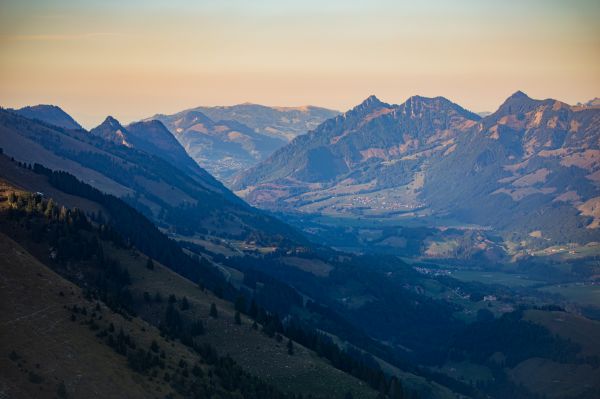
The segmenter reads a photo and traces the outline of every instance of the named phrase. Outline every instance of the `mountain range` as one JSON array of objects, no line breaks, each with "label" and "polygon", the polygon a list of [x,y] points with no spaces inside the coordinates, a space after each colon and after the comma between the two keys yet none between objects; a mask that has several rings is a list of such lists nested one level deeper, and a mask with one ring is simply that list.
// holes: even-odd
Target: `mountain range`
[{"label": "mountain range", "polygon": [[600,107],[600,98],[596,97],[595,98],[588,101],[584,103],[577,103],[577,106],[590,107]]},{"label": "mountain range", "polygon": [[338,111],[309,105],[297,107],[275,107],[249,103],[237,104],[239,105],[227,106],[198,107],[182,112],[196,111],[201,112],[210,118],[215,121],[230,120],[236,121],[249,127],[259,133],[288,141],[315,128],[325,120],[334,117],[341,113]]},{"label": "mountain range", "polygon": [[294,108],[270,107],[253,104],[242,104],[228,107],[199,107],[187,110],[171,115],[156,115],[146,120],[160,120],[173,134],[196,162],[224,183],[228,183],[234,175],[253,166],[287,143],[291,139],[317,126],[325,120],[337,114],[338,112],[311,106]]},{"label": "mountain range", "polygon": [[252,209],[192,160],[167,129],[159,121],[134,123],[125,128],[113,118],[109,117],[99,126],[91,131],[66,129],[42,121],[40,116],[35,119],[28,119],[10,111],[0,110],[0,147],[17,160],[28,163],[41,163],[50,168],[70,172],[98,189],[124,199],[163,228],[191,235],[198,233],[210,235],[214,234],[242,240],[253,238],[279,241],[293,237],[300,238],[291,228],[259,211]]},{"label": "mountain range", "polygon": [[[310,238],[273,216],[246,204],[190,158],[173,133],[160,121],[144,121],[124,126],[110,116],[92,131],[55,126],[43,108],[28,117],[0,109],[0,249],[4,255],[3,324],[11,325],[10,334],[2,334],[0,367],[11,374],[0,382],[4,391],[48,397],[76,395],[97,385],[96,397],[113,396],[110,374],[120,375],[115,385],[129,397],[161,396],[190,397],[218,392],[223,397],[322,397],[389,398],[522,397],[597,397],[598,382],[598,323],[577,314],[598,318],[597,303],[583,299],[570,300],[554,293],[570,282],[591,287],[600,272],[593,250],[569,259],[521,259],[508,266],[480,258],[470,262],[456,256],[456,263],[434,262],[397,251],[387,255],[366,248],[355,254],[326,247],[338,237],[327,231]],[[256,179],[242,193],[295,217],[300,228],[311,205],[331,204],[316,212],[337,216],[335,234],[361,233],[409,249],[422,250],[424,236],[452,238],[475,247],[493,244],[494,235],[510,231],[546,245],[551,234],[570,236],[583,242],[595,236],[594,219],[573,211],[575,204],[557,200],[544,184],[564,189],[560,182],[569,181],[584,205],[594,193],[595,156],[597,144],[597,115],[591,107],[573,107],[551,100],[538,101],[516,92],[493,115],[483,118],[443,98],[412,97],[402,105],[385,104],[373,96],[345,114],[330,119],[281,148],[254,170]],[[76,342],[90,349],[86,354],[56,351],[48,343]],[[517,190],[527,186],[541,191],[518,198],[497,189]],[[363,226],[364,218],[381,228],[382,238]],[[569,148],[568,152],[545,156],[543,150]],[[96,362],[100,370],[92,380],[88,362]],[[573,160],[591,160],[588,164],[562,165]],[[552,227],[531,231],[542,220]],[[481,281],[462,277],[483,272]],[[415,219],[431,227],[408,225]],[[245,172],[234,184],[251,178]],[[27,296],[33,283],[39,290]],[[381,195],[395,195],[392,203]],[[567,134],[555,127],[568,126]]]},{"label": "mountain range", "polygon": [[518,91],[503,103],[497,111],[483,118],[442,97],[430,98],[415,96],[400,105],[385,104],[372,96],[348,112],[328,120],[309,133],[298,137],[257,166],[238,175],[231,186],[251,204],[267,209],[339,216],[417,219],[436,226],[477,226],[481,229],[492,229],[504,235],[506,242],[514,246],[526,245],[545,246],[573,241],[583,243],[598,241],[600,237],[600,110],[594,107],[571,106],[556,100],[535,100]]}]

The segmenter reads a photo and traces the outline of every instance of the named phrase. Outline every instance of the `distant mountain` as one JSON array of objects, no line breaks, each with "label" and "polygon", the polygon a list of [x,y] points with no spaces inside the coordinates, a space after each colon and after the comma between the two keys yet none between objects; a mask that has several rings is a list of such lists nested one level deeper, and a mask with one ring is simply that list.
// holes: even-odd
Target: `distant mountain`
[{"label": "distant mountain", "polygon": [[109,115],[101,124],[94,128],[90,130],[91,134],[118,145],[123,145],[129,147],[133,147],[128,141],[128,134],[125,128],[116,119]]},{"label": "distant mountain", "polygon": [[183,112],[198,111],[206,115],[214,121],[231,120],[242,123],[259,133],[288,141],[299,135],[315,128],[322,122],[339,114],[341,112],[333,110],[312,106],[290,107],[271,107],[262,105],[247,103],[231,106],[199,107]]},{"label": "distant mountain", "polygon": [[[564,302],[552,306],[553,311],[522,309],[534,303],[543,309],[551,296],[531,288],[513,290],[503,285],[458,281],[450,270],[421,263],[407,264],[396,256],[346,254],[308,243],[292,248],[272,239],[278,235],[296,239],[295,232],[272,218],[232,200],[226,190],[217,196],[218,183],[186,173],[159,157],[121,143],[117,145],[82,131],[69,131],[0,111],[0,147],[19,163],[0,155],[0,211],[0,246],[9,282],[1,302],[9,306],[2,319],[18,334],[0,334],[0,345],[5,355],[0,362],[8,377],[0,379],[9,396],[63,396],[60,381],[64,381],[69,397],[118,375],[131,383],[102,386],[98,395],[112,397],[115,389],[128,393],[140,390],[139,398],[156,391],[203,395],[205,385],[225,395],[268,397],[252,387],[246,392],[238,385],[254,382],[233,368],[232,360],[286,392],[321,397],[372,398],[376,396],[437,398],[464,397],[505,397],[504,392],[526,392],[520,385],[549,369],[570,370],[558,396],[575,391],[580,397],[594,397],[598,384],[577,384],[589,377],[598,353],[592,343],[599,327],[589,320],[559,310]],[[484,121],[445,99],[414,97],[401,107],[385,104],[372,97],[339,120],[326,122],[327,129],[340,128],[325,142],[342,145],[366,125],[373,134],[371,145],[385,140],[377,119],[388,114],[410,126],[395,131],[414,141],[410,149],[396,149],[412,159],[418,146],[428,148],[428,159],[456,154],[472,133],[466,126],[484,126]],[[97,187],[132,190],[119,196],[160,224],[160,230],[121,201],[92,189],[68,174],[22,164],[41,160],[71,171]],[[55,342],[83,342],[100,368],[107,358],[111,366],[94,374],[95,379],[79,378],[78,370],[88,371],[86,360],[77,355],[64,357],[64,347]],[[591,278],[598,267],[587,268],[576,262],[541,268],[543,274],[552,280],[566,268]],[[487,374],[486,383],[472,385],[458,380],[457,366]],[[527,100],[518,95],[504,110],[520,112],[528,108]],[[311,168],[301,172],[313,179],[325,176],[333,183],[340,168],[329,175]],[[580,331],[591,331],[585,337],[565,330],[555,321],[566,320]],[[186,252],[166,236],[182,238],[173,231],[196,235],[181,243]],[[536,380],[526,387],[537,395],[545,385]],[[348,158],[347,167],[361,172],[360,160],[355,167]],[[368,160],[387,153],[367,151]],[[193,280],[186,280],[165,269],[164,265]],[[161,376],[159,383],[146,384],[153,375]],[[211,346],[228,357],[219,361]],[[55,278],[50,268],[73,282]],[[472,147],[461,153],[467,163]],[[233,251],[220,252],[224,241]],[[169,378],[162,378],[161,360]],[[33,296],[26,293],[34,285],[37,289]],[[321,184],[310,182],[309,190]],[[79,208],[67,211],[61,205]],[[22,365],[39,364],[27,370]],[[94,223],[85,222],[89,214]]]},{"label": "distant mountain", "polygon": [[36,119],[46,123],[67,129],[84,129],[74,119],[59,107],[54,105],[38,105],[34,106],[28,106],[12,111],[22,116],[32,119]]},{"label": "distant mountain", "polygon": [[337,215],[426,217],[439,219],[434,223],[474,224],[512,234],[511,240],[524,240],[542,246],[568,241],[587,242],[600,239],[600,110],[587,107],[573,107],[555,100],[535,100],[517,91],[495,113],[483,118],[443,98],[412,97],[400,105],[387,105],[372,97],[348,112],[325,122],[312,132],[297,138],[257,166],[238,177],[231,185],[251,203],[265,208]]},{"label": "distant mountain", "polygon": [[170,134],[159,122],[135,124],[125,128],[113,118],[109,118],[91,133],[84,131],[69,130],[42,124],[7,111],[0,111],[0,146],[5,153],[20,161],[30,163],[41,163],[52,169],[70,172],[82,180],[103,191],[122,198],[162,227],[186,235],[202,234],[241,240],[276,242],[303,238],[292,229],[246,204],[191,160]]},{"label": "distant mountain", "polygon": [[185,111],[171,116],[157,115],[155,120],[164,123],[194,160],[213,175],[222,181],[226,182],[235,174],[256,164],[287,143],[285,140],[256,132],[242,123],[230,120],[215,122],[200,111]]},{"label": "distant mountain", "polygon": [[204,178],[210,178],[208,174],[189,156],[170,131],[159,121],[155,120],[132,123],[125,128],[113,117],[109,116],[98,126],[90,130],[91,134],[102,138],[115,144],[143,151],[149,154],[158,156],[168,161],[183,170],[194,174]]},{"label": "distant mountain", "polygon": [[590,107],[600,107],[600,98],[597,97],[584,103],[580,103],[576,104],[579,106]]}]

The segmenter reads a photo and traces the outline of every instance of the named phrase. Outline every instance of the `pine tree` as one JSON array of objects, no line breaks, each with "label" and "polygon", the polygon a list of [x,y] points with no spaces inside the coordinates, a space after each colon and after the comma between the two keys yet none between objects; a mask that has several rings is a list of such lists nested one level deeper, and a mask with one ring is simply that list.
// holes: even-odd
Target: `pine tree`
[{"label": "pine tree", "polygon": [[246,301],[244,296],[241,295],[237,297],[235,301],[235,310],[245,313],[246,311]]},{"label": "pine tree", "polygon": [[237,325],[241,325],[241,321],[240,312],[238,311],[235,312],[235,318],[234,316],[235,322]]},{"label": "pine tree", "polygon": [[57,389],[57,396],[60,398],[67,398],[68,395],[67,394],[66,385],[65,387],[64,381],[61,381]]},{"label": "pine tree", "polygon": [[56,206],[52,198],[46,203],[46,208],[44,212],[45,217],[48,219],[52,219],[54,214],[55,210],[54,210]]},{"label": "pine tree", "polygon": [[189,301],[188,300],[186,296],[185,295],[182,299],[180,306],[180,309],[183,310],[188,310],[190,307]]},{"label": "pine tree", "polygon": [[191,323],[191,324],[189,328],[189,332],[191,336],[196,336],[204,334],[205,331],[204,326],[201,320],[196,320]]},{"label": "pine tree", "polygon": [[289,355],[293,355],[294,353],[294,348],[293,341],[290,339],[289,338],[286,347],[287,345],[287,352]]},{"label": "pine tree", "polygon": [[148,258],[147,262],[146,263],[146,268],[150,270],[153,270],[154,268],[154,264],[151,258]]},{"label": "pine tree", "polygon": [[151,348],[152,352],[158,353],[159,349],[158,342],[157,344],[156,340],[153,340],[151,344]]},{"label": "pine tree", "polygon": [[66,207],[62,206],[61,207],[59,213],[59,221],[67,221],[68,217],[68,211]]},{"label": "pine tree", "polygon": [[215,302],[211,303],[210,312],[210,316],[216,319],[217,317],[218,319],[218,313],[217,308]]},{"label": "pine tree", "polygon": [[404,398],[403,389],[401,382],[396,378],[398,377],[392,377],[390,384],[389,393],[389,395],[390,399],[402,399]]},{"label": "pine tree", "polygon": [[252,299],[250,307],[248,313],[249,316],[254,319],[257,317],[258,313],[258,308],[256,303],[254,299]]}]

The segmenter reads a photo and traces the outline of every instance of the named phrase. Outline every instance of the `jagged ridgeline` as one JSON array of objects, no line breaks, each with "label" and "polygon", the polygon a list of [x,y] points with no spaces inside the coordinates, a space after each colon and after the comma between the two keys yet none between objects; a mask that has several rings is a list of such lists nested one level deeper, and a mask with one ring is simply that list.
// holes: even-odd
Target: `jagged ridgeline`
[{"label": "jagged ridgeline", "polygon": [[[123,127],[111,117],[91,134],[85,131],[61,128],[38,120],[31,120],[5,110],[0,110],[0,144],[8,154],[21,161],[29,163],[41,163],[50,168],[69,172],[103,192],[112,194],[124,200],[153,221],[160,227],[182,234],[191,235],[195,234],[214,235],[230,239],[277,243],[304,240],[302,236],[292,228],[246,204],[196,164],[185,152],[165,127],[159,122],[146,122]],[[105,138],[121,136],[120,144]],[[166,143],[172,147],[172,151],[159,150]]]},{"label": "jagged ridgeline", "polygon": [[199,107],[182,111],[172,115],[155,115],[147,120],[160,120],[173,134],[194,160],[220,180],[227,183],[237,174],[255,165],[269,156],[272,152],[288,143],[289,140],[314,128],[327,119],[336,116],[339,112],[311,106],[290,108],[280,107],[270,107],[254,104],[241,104],[233,106],[209,107]]},{"label": "jagged ridgeline", "polygon": [[513,246],[540,247],[570,242],[585,244],[599,239],[600,162],[600,109],[596,106],[572,106],[552,99],[536,100],[519,91],[506,100],[497,111],[483,118],[442,97],[429,98],[414,96],[399,105],[385,104],[373,96],[349,111],[325,122],[309,133],[298,137],[257,166],[238,175],[231,186],[250,203],[263,208],[308,214],[324,214],[332,217],[421,219],[431,226],[471,226],[494,230]]}]

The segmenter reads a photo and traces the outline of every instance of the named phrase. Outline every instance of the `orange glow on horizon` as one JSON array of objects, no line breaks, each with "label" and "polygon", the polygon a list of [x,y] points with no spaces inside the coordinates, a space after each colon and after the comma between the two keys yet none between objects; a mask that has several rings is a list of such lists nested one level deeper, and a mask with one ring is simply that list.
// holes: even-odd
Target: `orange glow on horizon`
[{"label": "orange glow on horizon", "polygon": [[177,1],[167,8],[161,2],[103,3],[93,1],[85,5],[67,1],[49,1],[40,6],[27,1],[3,3],[0,18],[0,106],[13,107],[43,103],[58,104],[86,127],[92,127],[110,113],[125,123],[159,113],[168,113],[199,105],[229,105],[244,102],[289,106],[308,104],[346,110],[373,93],[386,102],[398,103],[415,94],[430,96],[442,95],[474,111],[493,111],[508,95],[519,89],[538,99],[550,97],[573,103],[600,96],[600,29],[597,22],[600,6],[587,0],[569,2],[509,1],[502,5],[464,0],[453,2],[452,8],[441,1],[426,1],[423,5],[386,1],[333,1],[324,5],[311,0],[305,4],[259,1],[254,8],[234,0],[218,4],[202,1],[193,4]]}]

